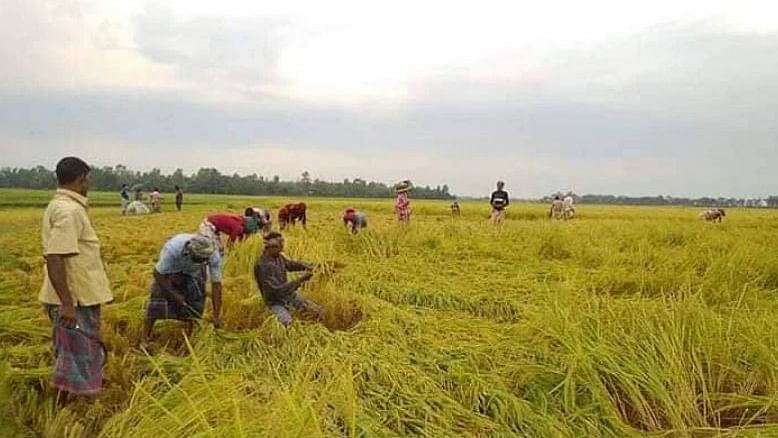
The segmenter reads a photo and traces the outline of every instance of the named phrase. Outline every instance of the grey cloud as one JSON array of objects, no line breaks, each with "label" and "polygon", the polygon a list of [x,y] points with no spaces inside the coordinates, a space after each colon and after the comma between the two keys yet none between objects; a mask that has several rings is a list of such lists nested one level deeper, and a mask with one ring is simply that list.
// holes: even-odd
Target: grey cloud
[{"label": "grey cloud", "polygon": [[291,21],[277,17],[205,17],[179,18],[165,8],[149,6],[144,13],[134,18],[135,42],[140,53],[155,62],[173,65],[183,77],[200,82],[205,86],[219,82],[222,86],[237,85],[256,87],[277,79],[275,74],[280,51],[287,45],[299,38],[302,30],[294,26]]}]

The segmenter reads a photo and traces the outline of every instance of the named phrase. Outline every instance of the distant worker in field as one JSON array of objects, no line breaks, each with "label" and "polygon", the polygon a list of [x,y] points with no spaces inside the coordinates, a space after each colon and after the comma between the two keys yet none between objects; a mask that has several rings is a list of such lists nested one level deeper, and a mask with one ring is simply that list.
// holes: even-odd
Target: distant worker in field
[{"label": "distant worker in field", "polygon": [[52,325],[54,361],[52,385],[63,397],[60,401],[65,402],[69,396],[91,396],[101,392],[103,382],[102,369],[107,357],[100,334],[101,320],[101,305],[112,302],[113,298],[101,255],[100,242],[88,215],[89,166],[83,160],[73,157],[62,158],[56,167],[57,189],[44,214],[42,228],[42,246],[45,263],[43,271],[43,283],[38,297],[43,306]]},{"label": "distant worker in field", "polygon": [[223,255],[225,248],[231,248],[236,241],[242,240],[258,231],[258,227],[253,208],[247,208],[244,212],[244,217],[229,213],[218,213],[209,215],[204,219],[199,228],[199,234],[211,239],[218,244],[219,250]]},{"label": "distant worker in field", "polygon": [[272,216],[270,210],[256,207],[252,208],[258,225],[261,230],[264,234],[268,234],[272,229]]},{"label": "distant worker in field", "polygon": [[154,188],[150,195],[150,199],[151,209],[153,213],[161,213],[161,195],[158,188],[154,187]]},{"label": "distant worker in field", "polygon": [[725,210],[721,208],[712,208],[700,213],[699,216],[707,221],[712,222],[716,222],[721,223],[726,215]]},{"label": "distant worker in field", "polygon": [[366,214],[353,208],[348,208],[344,211],[343,220],[344,226],[354,234],[357,234],[361,230],[367,227],[367,218]]},{"label": "distant worker in field", "polygon": [[568,193],[563,200],[563,216],[565,220],[571,219],[575,216],[575,212],[574,199],[571,193]]},{"label": "distant worker in field", "polygon": [[154,323],[160,319],[177,319],[185,322],[187,332],[191,332],[195,320],[202,318],[205,306],[206,290],[205,285],[207,269],[212,285],[213,325],[220,328],[222,284],[222,260],[214,241],[203,236],[188,234],[179,234],[167,241],[162,249],[154,271],[154,280],[151,286],[144,324],[144,339],[151,340]]},{"label": "distant worker in field", "polygon": [[564,204],[559,194],[553,196],[549,213],[550,218],[559,220],[564,218]]},{"label": "distant worker in field", "polygon": [[[288,260],[283,254],[284,246],[284,238],[279,232],[272,232],[264,237],[264,251],[254,266],[254,275],[264,301],[271,311],[282,325],[288,327],[292,321],[291,308],[308,311],[315,314],[321,319],[324,315],[323,309],[319,305],[301,296],[297,290],[313,277],[313,266],[302,262]],[[287,272],[303,272],[302,276],[292,281],[288,280]]]},{"label": "distant worker in field", "polygon": [[455,217],[459,217],[461,214],[460,206],[457,200],[454,200],[450,206],[452,216]]},{"label": "distant worker in field", "polygon": [[126,215],[127,211],[127,207],[129,206],[130,202],[130,197],[129,188],[127,184],[122,184],[120,191],[120,197],[122,209],[122,215]]},{"label": "distant worker in field", "polygon": [[287,226],[294,226],[298,220],[302,224],[303,228],[306,228],[307,218],[307,207],[305,203],[301,202],[299,203],[291,203],[286,205],[279,210],[278,215],[279,224],[281,231],[285,230]]},{"label": "distant worker in field", "polygon": [[409,224],[411,213],[409,193],[413,188],[413,183],[409,180],[404,180],[395,187],[396,198],[395,203],[395,211],[400,222]]},{"label": "distant worker in field", "polygon": [[505,210],[509,205],[509,196],[508,192],[504,190],[504,181],[497,181],[497,190],[491,193],[490,204],[492,208],[492,213],[491,217],[493,222],[496,224],[500,224],[503,222],[505,214]]},{"label": "distant worker in field", "polygon": [[143,201],[143,196],[142,187],[140,184],[136,184],[133,188],[134,196],[134,201]]},{"label": "distant worker in field", "polygon": [[177,211],[181,211],[182,209],[183,202],[184,198],[184,194],[182,189],[177,185],[175,185],[175,202],[177,210]]}]

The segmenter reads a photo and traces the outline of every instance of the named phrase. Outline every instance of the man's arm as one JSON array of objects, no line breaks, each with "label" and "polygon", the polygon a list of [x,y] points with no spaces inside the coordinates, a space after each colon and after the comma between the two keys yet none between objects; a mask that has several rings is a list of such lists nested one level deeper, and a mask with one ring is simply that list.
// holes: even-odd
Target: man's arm
[{"label": "man's arm", "polygon": [[59,317],[62,324],[68,328],[74,328],[77,324],[74,305],[71,294],[68,287],[66,270],[64,261],[67,255],[53,254],[45,256],[48,274],[49,279],[55,291],[61,302],[61,306],[59,310]]},{"label": "man's arm", "polygon": [[255,272],[257,282],[264,287],[263,293],[269,298],[277,298],[286,296],[292,293],[296,290],[306,281],[311,278],[307,275],[285,283],[281,282],[278,276],[278,268],[267,264],[259,264]]},{"label": "man's arm", "polygon": [[308,271],[312,270],[314,268],[310,264],[299,261],[295,261],[286,259],[285,263],[287,271],[291,272],[295,272]]},{"label": "man's arm", "polygon": [[302,213],[301,218],[301,222],[304,228],[306,227],[307,219],[307,215],[306,210],[303,210]]},{"label": "man's arm", "polygon": [[505,192],[505,206],[507,207],[509,204],[509,196],[508,192]]},{"label": "man's arm", "polygon": [[213,323],[216,328],[220,328],[220,321],[222,302],[222,282],[212,282],[212,291],[213,319]]},{"label": "man's arm", "polygon": [[154,274],[154,278],[164,295],[170,300],[174,302],[179,305],[183,306],[186,302],[183,294],[182,294],[175,288],[170,280],[170,274],[160,274],[155,268]]}]

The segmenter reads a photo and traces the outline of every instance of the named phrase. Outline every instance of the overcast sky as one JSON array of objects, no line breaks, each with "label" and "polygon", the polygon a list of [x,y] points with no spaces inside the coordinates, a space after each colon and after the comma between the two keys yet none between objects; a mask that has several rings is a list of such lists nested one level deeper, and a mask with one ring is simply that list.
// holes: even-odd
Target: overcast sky
[{"label": "overcast sky", "polygon": [[503,178],[514,196],[530,197],[568,189],[581,193],[760,196],[778,192],[778,2],[734,1],[483,1],[268,1],[0,0],[0,166],[53,166],[63,154],[76,154],[97,165],[125,164],[135,169],[191,170],[212,166],[224,171],[296,178],[305,170],[326,181],[357,177],[388,182],[409,178],[419,184],[447,184],[459,195],[481,195],[490,191],[496,179]]}]

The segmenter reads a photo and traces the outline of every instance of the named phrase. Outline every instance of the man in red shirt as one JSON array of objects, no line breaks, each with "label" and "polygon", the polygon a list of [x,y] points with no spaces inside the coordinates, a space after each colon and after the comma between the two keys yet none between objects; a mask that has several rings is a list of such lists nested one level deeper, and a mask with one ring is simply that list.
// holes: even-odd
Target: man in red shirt
[{"label": "man in red shirt", "polygon": [[296,221],[299,220],[304,228],[306,227],[307,218],[306,213],[306,204],[302,202],[298,203],[287,204],[279,210],[278,217],[281,231],[285,229],[287,225],[294,226]]},{"label": "man in red shirt", "polygon": [[257,232],[258,228],[257,222],[252,208],[246,209],[244,218],[238,215],[227,213],[218,213],[209,215],[200,226],[199,233],[214,240],[219,243],[220,250],[223,252],[224,248],[223,238],[227,238],[227,246],[230,247],[238,240],[242,240],[249,235]]}]

